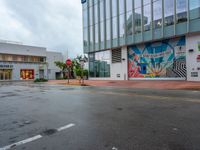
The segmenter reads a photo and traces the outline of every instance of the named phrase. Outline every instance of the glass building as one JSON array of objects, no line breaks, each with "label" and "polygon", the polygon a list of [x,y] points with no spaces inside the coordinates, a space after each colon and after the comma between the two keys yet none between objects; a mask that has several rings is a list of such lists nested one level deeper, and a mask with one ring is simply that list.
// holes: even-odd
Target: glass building
[{"label": "glass building", "polygon": [[89,72],[90,78],[122,80],[147,79],[181,80],[200,81],[200,53],[200,0],[82,0],[83,16],[83,41],[84,53],[88,54],[89,58]]}]

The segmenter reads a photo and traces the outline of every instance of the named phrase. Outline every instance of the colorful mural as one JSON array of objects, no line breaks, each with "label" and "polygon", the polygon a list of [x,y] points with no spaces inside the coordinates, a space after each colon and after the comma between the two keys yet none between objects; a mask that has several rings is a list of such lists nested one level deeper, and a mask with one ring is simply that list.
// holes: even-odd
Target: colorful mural
[{"label": "colorful mural", "polygon": [[143,45],[133,46],[128,48],[129,69],[128,70],[129,78],[167,78],[182,77],[186,77],[186,54],[185,41],[185,37],[181,37],[176,39],[164,40],[160,42],[150,43]]}]

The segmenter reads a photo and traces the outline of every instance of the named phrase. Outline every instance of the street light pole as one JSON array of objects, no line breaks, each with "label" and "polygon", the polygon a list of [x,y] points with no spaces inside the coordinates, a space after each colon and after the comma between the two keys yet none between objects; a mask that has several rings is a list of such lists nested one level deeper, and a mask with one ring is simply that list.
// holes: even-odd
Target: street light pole
[{"label": "street light pole", "polygon": [[84,77],[83,72],[85,60],[83,59],[80,60],[81,68],[81,76],[82,84],[84,84],[84,78],[83,75]]}]

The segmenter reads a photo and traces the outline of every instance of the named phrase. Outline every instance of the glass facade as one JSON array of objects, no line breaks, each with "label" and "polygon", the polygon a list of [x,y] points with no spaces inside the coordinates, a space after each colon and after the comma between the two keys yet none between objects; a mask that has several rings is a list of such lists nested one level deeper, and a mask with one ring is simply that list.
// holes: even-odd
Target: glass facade
[{"label": "glass facade", "polygon": [[133,18],[133,14],[132,13],[133,9],[132,5],[133,7],[133,1],[131,0],[127,0],[126,3],[126,26],[125,31],[126,29],[126,35],[129,36],[133,34],[133,21],[132,23]]},{"label": "glass facade", "polygon": [[200,0],[191,0],[189,3],[190,18],[191,20],[200,18]]},{"label": "glass facade", "polygon": [[152,21],[151,14],[151,0],[144,0],[143,2],[144,8],[143,19],[144,27],[144,31],[149,31],[151,28],[151,19]]},{"label": "glass facade", "polygon": [[153,25],[154,29],[161,28],[162,26],[162,8],[161,10],[162,6],[162,0],[154,0],[153,3]]},{"label": "glass facade", "polygon": [[134,1],[134,28],[135,34],[140,33],[141,33],[142,29],[141,31],[142,25],[142,14],[141,1]]},{"label": "glass facade", "polygon": [[90,53],[89,56],[89,73],[90,77],[110,77],[110,69],[111,59],[111,55],[110,51],[101,51],[103,52]]},{"label": "glass facade", "polygon": [[[84,49],[86,53],[91,53],[95,51],[98,51],[120,46],[140,43],[147,42],[158,39],[165,38],[173,37],[179,35],[183,35],[190,32],[199,31],[200,21],[198,21],[198,25],[189,25],[195,23],[197,24],[196,20],[200,19],[200,0],[89,0],[83,4],[83,17]],[[121,40],[122,37],[126,40]],[[191,29],[195,27],[197,29]],[[97,47],[93,45],[98,45]],[[104,45],[103,47],[100,45]]]},{"label": "glass facade", "polygon": [[[187,0],[176,0],[176,16],[177,20],[176,18],[177,23],[180,23],[188,21],[187,20]],[[194,0],[190,0],[192,1]]]},{"label": "glass facade", "polygon": [[164,8],[165,12],[164,10],[164,15],[165,19],[164,17],[165,21],[164,19],[165,26],[169,26],[174,24],[174,9],[175,11],[174,6],[174,0],[166,0],[168,1],[164,1]]}]

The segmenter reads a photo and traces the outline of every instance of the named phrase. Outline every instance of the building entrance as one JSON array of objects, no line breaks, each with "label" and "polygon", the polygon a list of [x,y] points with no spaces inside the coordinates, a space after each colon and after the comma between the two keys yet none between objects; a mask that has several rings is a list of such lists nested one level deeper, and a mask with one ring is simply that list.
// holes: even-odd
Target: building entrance
[{"label": "building entrance", "polygon": [[0,69],[0,80],[11,80],[12,78],[12,70],[10,69]]}]

